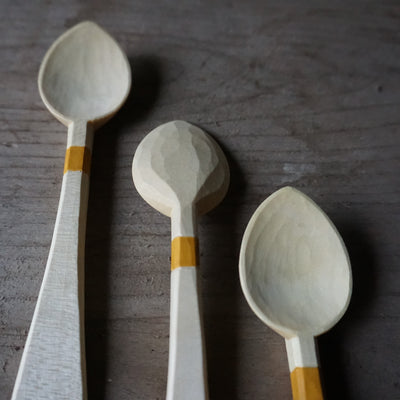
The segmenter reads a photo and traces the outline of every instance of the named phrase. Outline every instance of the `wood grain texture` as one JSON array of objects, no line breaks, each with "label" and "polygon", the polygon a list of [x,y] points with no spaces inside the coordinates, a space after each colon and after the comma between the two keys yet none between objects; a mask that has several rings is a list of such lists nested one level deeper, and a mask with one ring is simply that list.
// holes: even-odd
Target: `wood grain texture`
[{"label": "wood grain texture", "polygon": [[157,125],[177,118],[192,122],[213,135],[228,156],[231,172],[231,186],[227,196],[218,208],[199,219],[201,277],[210,399],[249,400],[267,398],[291,399],[291,391],[284,342],[253,315],[241,293],[238,274],[238,257],[241,238],[248,220],[262,200],[279,187],[290,184],[310,195],[334,222],[345,241],[351,258],[354,283],[352,301],[342,321],[318,341],[324,391],[327,399],[364,400],[400,400],[399,334],[400,326],[400,242],[397,235],[400,218],[400,74],[399,7],[396,1],[288,1],[279,2],[252,1],[196,2],[192,0],[169,2],[44,1],[26,2],[3,0],[0,5],[1,58],[0,63],[0,244],[0,400],[10,398],[47,259],[61,187],[66,140],[65,128],[48,113],[39,97],[36,80],[40,62],[54,38],[79,21],[90,19],[104,27],[126,50],[133,68],[132,93],[120,113],[96,133],[92,163],[86,245],[86,336],[89,399],[164,399],[166,390],[168,347],[170,221],[145,204],[133,187],[131,176],[132,155],[141,139]]}]

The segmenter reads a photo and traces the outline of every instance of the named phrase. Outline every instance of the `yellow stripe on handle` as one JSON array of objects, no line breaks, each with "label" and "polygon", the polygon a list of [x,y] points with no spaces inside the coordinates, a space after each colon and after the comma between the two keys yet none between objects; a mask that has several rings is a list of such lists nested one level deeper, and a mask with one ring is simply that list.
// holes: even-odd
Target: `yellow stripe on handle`
[{"label": "yellow stripe on handle", "polygon": [[292,371],[290,376],[291,380],[292,390],[293,396],[293,400],[323,400],[322,390],[320,381],[319,370],[317,367],[297,367]]},{"label": "yellow stripe on handle", "polygon": [[86,147],[82,146],[70,146],[66,151],[64,170],[64,175],[68,171],[82,171],[89,175],[90,172],[91,156],[90,150]]},{"label": "yellow stripe on handle", "polygon": [[180,267],[194,267],[198,265],[198,258],[197,254],[198,242],[197,238],[193,237],[175,237],[171,243],[171,270]]}]

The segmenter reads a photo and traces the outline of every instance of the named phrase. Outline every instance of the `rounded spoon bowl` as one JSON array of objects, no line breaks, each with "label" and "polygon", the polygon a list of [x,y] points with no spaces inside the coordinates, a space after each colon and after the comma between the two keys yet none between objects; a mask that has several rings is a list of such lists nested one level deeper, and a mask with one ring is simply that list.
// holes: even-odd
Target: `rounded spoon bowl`
[{"label": "rounded spoon bowl", "polygon": [[131,76],[129,63],[125,54],[115,40],[106,32],[96,24],[88,20],[73,27],[56,40],[45,55],[39,71],[38,82],[39,90],[42,100],[51,113],[64,124],[68,126],[72,122],[82,120],[96,125],[96,128],[106,122],[121,106],[125,101],[129,93],[131,84]]}]

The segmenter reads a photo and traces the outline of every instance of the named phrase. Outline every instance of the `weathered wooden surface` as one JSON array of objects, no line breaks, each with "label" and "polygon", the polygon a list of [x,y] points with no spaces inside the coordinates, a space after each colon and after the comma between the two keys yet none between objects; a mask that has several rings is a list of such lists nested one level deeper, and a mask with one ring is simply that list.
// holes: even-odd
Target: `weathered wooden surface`
[{"label": "weathered wooden surface", "polygon": [[119,41],[128,54],[133,68],[133,91],[122,111],[96,134],[92,168],[86,253],[86,298],[88,379],[90,399],[161,399],[165,397],[168,349],[169,298],[169,220],[146,205],[134,189],[131,177],[131,159],[140,140],[155,126],[173,119],[186,119],[211,133],[227,154],[233,178],[227,197],[218,208],[200,219],[201,260],[210,393],[211,399],[290,399],[290,381],[283,340],[260,322],[245,303],[238,281],[238,252],[244,228],[259,203],[274,190],[289,183],[312,197],[329,215],[344,237],[353,264],[354,292],[350,307],[343,320],[319,341],[321,363],[327,399],[400,400],[400,293],[400,242],[398,232],[400,221],[400,8],[396,1],[309,2],[303,1],[266,2],[126,1],[23,2],[3,0],[0,5],[0,144],[0,242],[0,400],[10,397],[46,262],[59,198],[66,138],[65,128],[51,116],[40,100],[36,82],[39,65],[47,48],[61,33],[79,21],[91,19],[103,26]]}]

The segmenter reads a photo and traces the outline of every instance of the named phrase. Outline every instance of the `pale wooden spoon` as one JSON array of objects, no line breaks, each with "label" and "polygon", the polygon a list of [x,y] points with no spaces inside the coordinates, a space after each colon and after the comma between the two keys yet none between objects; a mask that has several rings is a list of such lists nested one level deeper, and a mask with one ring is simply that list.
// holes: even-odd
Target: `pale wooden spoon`
[{"label": "pale wooden spoon", "polygon": [[51,47],[45,56],[40,69],[38,83],[42,99],[53,115],[68,127],[67,147],[59,207],[47,265],[13,392],[12,400],[39,400],[86,399],[84,316],[84,251],[90,163],[94,129],[106,122],[121,107],[130,90],[131,78],[129,62],[118,44],[99,26],[91,22],[84,22],[75,26],[62,35]]},{"label": "pale wooden spoon", "polygon": [[139,145],[134,156],[132,170],[135,187],[143,198],[157,210],[171,218],[172,241],[171,246],[171,275],[170,346],[167,393],[167,400],[203,400],[208,398],[202,320],[199,305],[198,283],[197,216],[214,208],[225,196],[229,182],[229,168],[223,153],[215,141],[200,129],[184,121],[173,121],[158,127],[148,134]]},{"label": "pale wooden spoon", "polygon": [[348,255],[343,242],[331,221],[315,203],[300,191],[290,187],[286,187],[274,193],[261,204],[251,218],[245,232],[241,247],[239,267],[241,285],[245,296],[251,308],[262,321],[285,338],[292,384],[293,398],[297,400],[323,400],[314,338],[330,329],[343,315],[350,300],[352,284],[351,270]]}]

